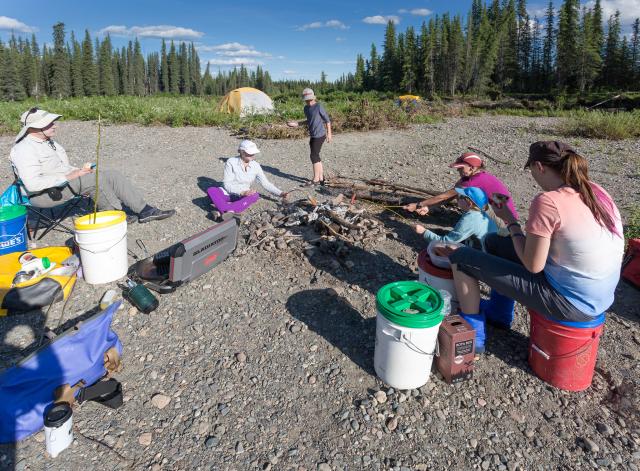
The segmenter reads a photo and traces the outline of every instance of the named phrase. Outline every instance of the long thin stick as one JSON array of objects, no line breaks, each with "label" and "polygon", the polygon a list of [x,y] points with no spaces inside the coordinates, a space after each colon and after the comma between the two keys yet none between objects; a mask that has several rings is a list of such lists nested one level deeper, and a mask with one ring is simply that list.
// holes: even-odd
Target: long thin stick
[{"label": "long thin stick", "polygon": [[94,202],[93,223],[95,224],[97,217],[98,202],[99,190],[99,159],[101,139],[101,117],[99,113],[98,118],[98,135],[96,147],[95,178],[95,187]]},{"label": "long thin stick", "polygon": [[606,100],[600,102],[585,109],[587,110],[591,110],[591,109],[608,102],[615,99],[619,98],[622,95],[618,94]]},{"label": "long thin stick", "polygon": [[509,162],[497,159],[488,154],[484,151],[480,149],[470,146],[468,146],[468,149],[482,154],[487,158],[493,161],[502,164],[507,165],[511,164]]}]

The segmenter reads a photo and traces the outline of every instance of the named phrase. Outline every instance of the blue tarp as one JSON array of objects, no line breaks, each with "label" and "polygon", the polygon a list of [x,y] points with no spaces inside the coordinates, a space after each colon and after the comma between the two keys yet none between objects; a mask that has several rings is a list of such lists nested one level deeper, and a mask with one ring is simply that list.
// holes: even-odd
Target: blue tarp
[{"label": "blue tarp", "polygon": [[106,371],[104,365],[104,352],[115,346],[121,355],[122,346],[116,334],[111,328],[112,317],[121,303],[117,302],[104,311],[83,322],[77,330],[68,331],[18,364],[0,373],[0,443],[11,443],[21,440],[38,431],[43,427],[45,409],[53,403],[53,390],[64,384],[74,385],[83,380],[88,387],[103,377]]}]

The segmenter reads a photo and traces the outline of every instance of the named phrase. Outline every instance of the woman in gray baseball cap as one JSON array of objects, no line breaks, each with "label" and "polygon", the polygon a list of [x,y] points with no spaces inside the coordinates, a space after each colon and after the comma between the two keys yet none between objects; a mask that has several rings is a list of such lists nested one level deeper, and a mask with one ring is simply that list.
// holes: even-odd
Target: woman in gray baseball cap
[{"label": "woman in gray baseball cap", "polygon": [[[14,170],[21,181],[28,197],[34,206],[44,208],[56,206],[78,194],[94,194],[96,180],[92,164],[86,163],[80,168],[71,165],[65,150],[54,138],[57,128],[57,122],[61,115],[36,108],[32,108],[21,115],[22,127],[15,140],[15,144],[9,154]],[[121,209],[123,203],[137,215],[138,222],[143,223],[167,218],[175,214],[175,210],[162,210],[147,204],[139,189],[132,184],[129,179],[117,171],[109,169],[101,169],[98,176],[99,180],[98,206],[100,210]],[[129,223],[136,219],[128,218]]]}]

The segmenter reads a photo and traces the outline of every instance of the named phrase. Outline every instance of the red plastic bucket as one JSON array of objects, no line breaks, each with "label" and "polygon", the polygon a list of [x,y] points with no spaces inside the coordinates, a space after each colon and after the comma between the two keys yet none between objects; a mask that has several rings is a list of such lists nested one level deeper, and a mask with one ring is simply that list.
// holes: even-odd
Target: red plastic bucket
[{"label": "red plastic bucket", "polygon": [[574,391],[581,391],[586,389],[591,385],[597,356],[599,341],[603,331],[604,323],[604,314],[587,323],[551,321],[535,311],[529,309],[530,321],[529,364],[536,375],[544,381],[559,389]]}]

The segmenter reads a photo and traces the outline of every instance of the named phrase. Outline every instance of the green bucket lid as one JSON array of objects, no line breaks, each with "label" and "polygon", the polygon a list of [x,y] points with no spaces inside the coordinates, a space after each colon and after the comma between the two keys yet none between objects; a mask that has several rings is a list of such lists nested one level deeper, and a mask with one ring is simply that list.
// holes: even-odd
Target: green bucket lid
[{"label": "green bucket lid", "polygon": [[26,214],[27,211],[25,206],[21,205],[10,205],[6,206],[0,207],[0,221],[6,221],[20,217]]},{"label": "green bucket lid", "polygon": [[377,292],[377,303],[378,311],[388,320],[398,325],[410,328],[429,328],[438,325],[443,319],[442,311],[443,299],[437,290],[427,285],[414,281],[400,281],[385,285]]}]

